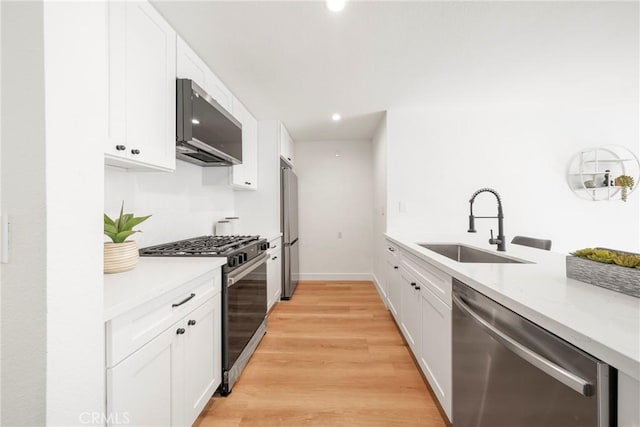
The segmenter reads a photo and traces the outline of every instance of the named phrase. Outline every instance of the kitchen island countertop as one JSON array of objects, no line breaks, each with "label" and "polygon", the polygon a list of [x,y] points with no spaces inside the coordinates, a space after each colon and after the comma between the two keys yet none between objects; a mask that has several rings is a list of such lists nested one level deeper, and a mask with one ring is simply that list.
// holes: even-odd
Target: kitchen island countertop
[{"label": "kitchen island countertop", "polygon": [[460,263],[422,247],[417,243],[460,243],[495,252],[495,246],[490,245],[478,235],[413,235],[386,233],[388,239],[413,255],[454,277],[526,318],[634,378],[640,381],[640,299],[575,280],[566,277],[566,255],[507,243],[507,251],[497,253],[531,262],[527,264],[494,264]]}]

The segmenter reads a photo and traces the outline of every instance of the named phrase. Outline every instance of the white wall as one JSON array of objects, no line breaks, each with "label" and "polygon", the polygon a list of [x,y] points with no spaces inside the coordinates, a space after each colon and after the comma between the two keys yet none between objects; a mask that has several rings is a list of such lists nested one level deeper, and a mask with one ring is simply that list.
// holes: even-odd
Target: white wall
[{"label": "white wall", "polygon": [[2,14],[2,119],[2,208],[10,215],[11,235],[9,251],[10,263],[2,266],[1,278],[2,376],[1,381],[3,404],[1,424],[5,426],[46,425],[45,403],[46,395],[46,249],[45,184],[45,140],[43,14],[43,2],[1,2]]},{"label": "white wall", "polygon": [[[4,215],[2,204],[2,190],[1,169],[2,163],[1,159],[2,143],[2,102],[0,102],[0,215]],[[2,33],[0,30],[0,99],[2,92],[2,56],[1,52],[2,40]],[[2,314],[1,291],[0,294],[0,361],[2,360],[2,339],[1,332],[2,328],[1,326]],[[2,399],[1,395],[2,389],[2,373],[1,369],[2,363],[0,362],[0,424],[2,419]],[[0,264],[0,290],[2,287],[2,267]],[[0,27],[1,29],[2,17],[2,8],[0,5]],[[0,232],[0,239],[4,238],[1,231]]]},{"label": "white wall", "polygon": [[[503,197],[505,233],[509,241],[515,234],[552,239],[554,251],[565,252],[583,247],[601,246],[638,251],[639,247],[638,235],[640,223],[639,194],[634,193],[627,202],[592,202],[580,199],[568,188],[565,176],[568,163],[577,150],[606,141],[627,145],[632,150],[638,138],[638,109],[629,105],[613,109],[575,105],[570,109],[560,109],[549,106],[510,104],[485,106],[468,104],[463,106],[434,106],[418,108],[393,109],[388,112],[390,229],[397,231],[418,231],[446,233],[465,233],[468,225],[469,199],[475,190],[484,187],[495,188]],[[493,196],[482,194],[473,209],[476,215],[496,215],[496,202]],[[497,220],[479,219],[476,223],[477,232],[489,238],[490,227],[497,231]],[[401,213],[401,203],[406,211]]]},{"label": "white wall", "polygon": [[111,216],[117,216],[124,199],[126,212],[132,212],[137,216],[154,215],[137,227],[143,233],[136,233],[132,237],[141,247],[203,235],[213,234],[213,226],[215,222],[227,216],[234,216],[234,196],[228,180],[228,167],[204,168],[177,159],[175,173],[157,172],[129,172],[115,167],[105,166],[104,197],[104,211]]},{"label": "white wall", "polygon": [[299,206],[300,270],[301,280],[370,280],[372,271],[372,241],[373,227],[371,209],[373,203],[372,186],[372,155],[371,142],[363,140],[345,141],[296,141],[296,172],[298,176]]},{"label": "white wall", "polygon": [[373,269],[374,279],[383,297],[386,296],[385,263],[384,234],[387,228],[387,136],[386,113],[381,120],[372,141],[373,189]]},{"label": "white wall", "polygon": [[[81,425],[92,414],[102,414],[105,409],[103,290],[102,255],[103,148],[106,136],[107,100],[105,83],[107,79],[106,32],[106,8],[103,2],[44,2],[44,44],[46,131],[46,235],[35,236],[46,241],[47,306],[46,311],[46,425],[59,426]],[[24,150],[23,138],[17,140]],[[29,87],[28,82],[19,88]],[[26,152],[32,154],[31,147]]]},{"label": "white wall", "polygon": [[240,222],[240,230],[241,234],[276,235],[280,232],[280,180],[279,131],[280,121],[260,121],[258,127],[258,187],[256,191],[235,191],[235,210]]},{"label": "white wall", "polygon": [[[459,57],[474,60],[475,80],[471,91],[466,80],[447,79],[440,82],[439,93],[449,95],[426,98],[417,105],[389,109],[387,117],[389,153],[389,225],[393,230],[464,233],[467,228],[468,202],[470,195],[481,187],[494,187],[504,198],[506,235],[508,239],[517,234],[553,239],[553,250],[564,251],[596,245],[637,251],[640,247],[640,192],[633,193],[628,202],[592,202],[580,199],[567,187],[565,175],[570,160],[579,149],[605,144],[621,144],[639,154],[639,53],[640,27],[638,2],[600,3],[571,4],[572,12],[551,3],[536,5],[537,14],[521,14],[521,5],[504,6],[501,24],[494,27],[491,47],[497,54],[477,56],[466,54]],[[495,201],[483,193],[478,199],[476,214],[495,214]],[[477,220],[478,233],[488,238],[490,228],[497,228],[496,220]],[[484,29],[470,23],[464,34],[477,34],[481,43]],[[536,21],[536,32],[521,32]],[[476,79],[479,71],[487,73],[484,81]]]}]

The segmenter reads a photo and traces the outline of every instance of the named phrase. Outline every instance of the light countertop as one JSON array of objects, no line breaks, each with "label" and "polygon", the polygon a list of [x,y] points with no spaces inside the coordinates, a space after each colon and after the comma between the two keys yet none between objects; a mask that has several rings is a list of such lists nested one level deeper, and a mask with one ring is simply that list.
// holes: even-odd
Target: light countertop
[{"label": "light countertop", "polygon": [[280,232],[270,232],[272,233],[268,233],[260,234],[260,237],[263,238],[267,239],[267,241],[270,241],[274,239],[278,238],[282,236],[282,233]]},{"label": "light countertop", "polygon": [[416,243],[461,243],[495,252],[497,247],[487,244],[488,236],[460,234],[456,235],[417,235],[411,236],[387,233],[387,238],[409,252],[461,281],[533,322],[636,379],[640,381],[640,299],[567,278],[565,265],[566,255],[508,243],[504,255],[532,262],[531,264],[488,264],[460,263],[421,247]]},{"label": "light countertop", "polygon": [[136,268],[126,272],[104,275],[104,320],[107,321],[129,310],[145,303],[186,283],[209,273],[213,270],[226,264],[226,257],[187,258],[177,257],[141,257]]}]

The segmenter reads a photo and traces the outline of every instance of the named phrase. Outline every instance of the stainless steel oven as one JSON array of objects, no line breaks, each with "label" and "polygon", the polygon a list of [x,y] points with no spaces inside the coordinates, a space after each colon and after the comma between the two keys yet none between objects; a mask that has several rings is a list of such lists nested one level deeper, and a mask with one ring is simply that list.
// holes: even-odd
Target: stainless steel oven
[{"label": "stainless steel oven", "polygon": [[223,269],[223,281],[226,285],[222,297],[223,355],[222,359],[223,369],[223,383],[221,387],[221,394],[226,395],[230,393],[233,386],[266,331],[267,297],[267,280],[266,261],[268,257],[266,253],[263,253],[228,273]]},{"label": "stainless steel oven", "polygon": [[222,395],[228,395],[266,331],[267,295],[266,287],[267,279],[266,266],[268,242],[258,236],[200,236],[194,238],[147,247],[140,250],[140,256],[185,257],[227,257],[227,262],[222,268],[222,278],[223,282],[222,293],[221,321],[222,327],[222,374],[223,380],[219,390]]}]

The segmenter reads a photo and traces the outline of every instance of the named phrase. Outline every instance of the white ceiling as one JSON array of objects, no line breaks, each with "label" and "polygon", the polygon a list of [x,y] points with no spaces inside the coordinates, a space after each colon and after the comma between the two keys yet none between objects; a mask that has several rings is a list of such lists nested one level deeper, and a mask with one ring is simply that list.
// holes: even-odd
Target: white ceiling
[{"label": "white ceiling", "polygon": [[[281,119],[295,140],[371,139],[384,110],[394,107],[430,102],[496,102],[505,96],[514,99],[523,93],[543,100],[546,93],[570,90],[573,97],[589,91],[595,55],[599,75],[633,72],[638,73],[638,58],[622,57],[622,52],[629,52],[629,43],[638,44],[638,2],[411,2],[389,1],[349,2],[341,13],[328,12],[323,1],[258,2],[236,1],[155,1],[154,5],[258,119]],[[338,111],[344,119],[336,124],[329,117]],[[613,87],[614,92],[634,89]]]}]

